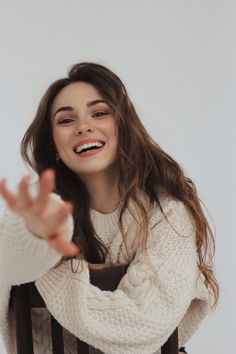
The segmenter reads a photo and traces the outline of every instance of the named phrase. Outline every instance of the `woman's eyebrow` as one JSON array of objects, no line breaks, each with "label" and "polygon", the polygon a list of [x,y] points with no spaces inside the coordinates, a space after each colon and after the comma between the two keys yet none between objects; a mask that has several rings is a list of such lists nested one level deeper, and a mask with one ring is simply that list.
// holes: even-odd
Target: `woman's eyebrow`
[{"label": "woman's eyebrow", "polygon": [[107,103],[102,99],[96,99],[98,100],[94,100],[87,103],[87,107],[90,107],[99,103]]},{"label": "woman's eyebrow", "polygon": [[63,107],[59,107],[61,108],[57,109],[53,116],[55,119],[56,114],[62,111],[73,111],[74,109],[70,106],[65,106]]}]

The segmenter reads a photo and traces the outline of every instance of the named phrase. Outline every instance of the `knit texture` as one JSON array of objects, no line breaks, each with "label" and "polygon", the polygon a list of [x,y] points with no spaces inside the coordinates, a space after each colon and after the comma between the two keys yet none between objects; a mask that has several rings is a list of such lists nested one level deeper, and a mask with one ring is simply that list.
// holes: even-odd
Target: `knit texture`
[{"label": "knit texture", "polygon": [[[65,260],[60,266],[54,267],[62,256],[48,246],[46,242],[35,237],[27,230],[23,220],[7,210],[0,222],[0,329],[8,354],[14,354],[15,346],[14,325],[8,306],[10,287],[14,285],[36,280],[36,285],[50,312],[66,330],[69,338],[71,333],[96,348],[107,354],[137,354],[160,353],[160,348],[178,325],[179,331],[179,345],[183,346],[193,334],[209,310],[210,304],[208,292],[202,275],[198,277],[195,228],[191,214],[183,203],[167,195],[162,195],[159,200],[168,219],[166,221],[157,204],[149,211],[149,235],[147,243],[147,258],[143,253],[136,237],[139,227],[130,210],[125,211],[124,225],[129,247],[128,255],[118,228],[119,208],[110,214],[103,214],[91,209],[90,211],[91,219],[98,237],[105,243],[109,250],[106,262],[116,262],[125,263],[133,260],[115,292],[103,291],[90,284],[88,265],[86,261],[80,262],[77,274],[71,271],[70,262]],[[49,354],[48,331],[36,330],[47,326],[47,316],[33,311],[34,339],[38,354]],[[68,353],[73,353],[72,347],[74,344],[68,338]],[[140,198],[148,205],[148,198],[140,194]],[[131,202],[128,207],[135,212],[134,206]],[[68,238],[72,238],[72,227]]]}]

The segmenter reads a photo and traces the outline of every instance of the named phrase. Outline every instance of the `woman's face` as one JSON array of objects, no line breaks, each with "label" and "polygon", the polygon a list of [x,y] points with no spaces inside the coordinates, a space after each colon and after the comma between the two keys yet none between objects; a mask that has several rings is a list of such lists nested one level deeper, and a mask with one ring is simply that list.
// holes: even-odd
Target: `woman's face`
[{"label": "woman's face", "polygon": [[[67,167],[82,177],[87,175],[95,174],[104,171],[110,172],[116,168],[117,154],[117,125],[110,106],[104,100],[93,85],[83,82],[76,82],[70,84],[61,90],[55,98],[51,108],[52,130],[54,140],[59,157]],[[90,142],[86,139],[90,139],[94,145],[96,141],[98,146],[84,145]]]}]

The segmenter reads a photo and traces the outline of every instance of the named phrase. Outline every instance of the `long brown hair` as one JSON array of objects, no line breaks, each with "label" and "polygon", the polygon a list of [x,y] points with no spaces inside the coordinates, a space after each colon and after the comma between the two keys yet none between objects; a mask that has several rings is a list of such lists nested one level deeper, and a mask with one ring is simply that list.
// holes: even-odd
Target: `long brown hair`
[{"label": "long brown hair", "polygon": [[106,247],[98,239],[90,219],[89,206],[89,194],[86,187],[78,176],[61,161],[57,162],[55,146],[52,135],[52,129],[50,115],[51,106],[54,99],[61,89],[73,82],[82,81],[93,85],[112,108],[118,127],[118,158],[120,171],[118,185],[122,201],[119,219],[119,227],[125,240],[122,224],[122,217],[128,205],[130,198],[137,207],[141,217],[140,227],[141,243],[144,253],[148,235],[148,217],[146,208],[137,194],[140,189],[148,195],[151,204],[157,202],[163,212],[158,197],[158,191],[163,190],[184,203],[190,211],[194,219],[196,227],[196,244],[198,256],[198,265],[200,272],[204,274],[207,285],[214,298],[213,307],[217,304],[219,293],[219,287],[213,272],[213,265],[212,261],[215,251],[214,235],[204,214],[196,188],[192,180],[185,176],[182,167],[162,149],[149,135],[138,116],[123,84],[119,77],[107,68],[95,63],[83,62],[72,66],[68,72],[68,77],[60,79],[50,85],[40,102],[35,118],[27,130],[21,143],[21,153],[23,158],[39,176],[46,168],[54,168],[56,172],[56,183],[55,192],[61,195],[62,199],[72,201],[74,206],[73,214],[75,225],[73,241],[78,244],[85,259],[92,263],[101,263],[105,262],[107,251]]}]

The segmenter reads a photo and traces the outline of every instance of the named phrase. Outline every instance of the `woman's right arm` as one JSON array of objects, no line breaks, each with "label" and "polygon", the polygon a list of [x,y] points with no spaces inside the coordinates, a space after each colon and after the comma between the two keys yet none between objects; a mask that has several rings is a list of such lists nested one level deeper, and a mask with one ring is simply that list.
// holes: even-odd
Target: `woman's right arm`
[{"label": "woman's right arm", "polygon": [[0,221],[0,284],[16,285],[36,280],[50,269],[61,259],[62,255],[74,255],[78,253],[78,249],[71,241],[73,233],[73,219],[71,214],[72,208],[71,204],[66,202],[62,201],[60,197],[52,193],[54,185],[54,171],[48,170],[41,175],[39,186],[39,191],[37,195],[33,197],[29,191],[29,180],[28,176],[23,178],[20,183],[17,193],[12,193],[6,186],[5,181],[0,181],[0,195],[5,199],[7,206],[6,210]]}]

